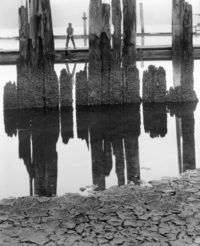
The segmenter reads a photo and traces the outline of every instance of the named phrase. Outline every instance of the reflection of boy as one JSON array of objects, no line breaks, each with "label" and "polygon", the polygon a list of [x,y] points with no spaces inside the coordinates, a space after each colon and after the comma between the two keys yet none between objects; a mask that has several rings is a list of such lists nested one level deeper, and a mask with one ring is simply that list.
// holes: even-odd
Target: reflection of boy
[{"label": "reflection of boy", "polygon": [[70,38],[72,42],[72,43],[74,47],[75,50],[76,48],[73,35],[73,31],[74,31],[72,27],[72,24],[70,23],[69,22],[68,27],[66,30],[67,34],[66,47],[67,49],[68,47]]}]

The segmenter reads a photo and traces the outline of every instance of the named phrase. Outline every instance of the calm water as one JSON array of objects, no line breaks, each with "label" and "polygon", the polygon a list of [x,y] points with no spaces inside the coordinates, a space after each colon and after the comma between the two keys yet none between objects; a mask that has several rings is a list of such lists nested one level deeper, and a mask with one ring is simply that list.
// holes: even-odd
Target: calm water
[{"label": "calm water", "polygon": [[[189,105],[180,107],[167,107],[163,105],[143,106],[123,106],[87,109],[44,113],[40,111],[31,112],[27,111],[9,112],[3,113],[3,87],[8,80],[16,81],[16,66],[0,66],[1,81],[0,88],[1,105],[0,110],[0,130],[1,140],[0,151],[1,155],[0,170],[0,198],[10,197],[25,196],[32,194],[45,195],[61,195],[67,192],[77,192],[81,193],[80,188],[94,185],[95,190],[104,189],[117,184],[121,185],[129,182],[142,183],[165,177],[177,177],[181,173],[189,169],[199,168],[200,153],[198,150],[200,146],[200,110],[199,105]],[[143,70],[151,64],[164,67],[167,72],[167,87],[173,86],[173,76],[172,63],[167,61],[137,63],[141,77]],[[200,62],[195,60],[194,79],[194,85],[198,96],[200,99],[199,72]],[[65,64],[60,64],[55,66],[58,77],[62,68],[65,68]],[[76,72],[83,68],[84,63],[76,66]],[[70,64],[71,72],[74,66]]]},{"label": "calm water", "polygon": [[[10,197],[27,196],[31,194],[46,195],[61,195],[68,192],[77,192],[81,193],[80,188],[94,185],[94,189],[102,189],[119,184],[126,184],[131,181],[137,183],[146,182],[164,177],[178,177],[180,173],[186,170],[200,167],[200,111],[200,104],[174,108],[169,108],[162,105],[139,107],[134,106],[99,108],[90,110],[51,112],[44,114],[39,111],[32,112],[22,111],[3,114],[3,87],[7,81],[16,81],[17,73],[15,66],[0,66],[0,152],[1,156],[0,167],[0,198]],[[141,80],[143,71],[151,64],[165,67],[167,78],[167,88],[173,85],[173,70],[171,61],[154,61],[152,62],[138,62],[137,66],[140,71]],[[200,95],[199,73],[200,61],[194,61],[194,88],[199,99]],[[145,44],[170,44],[170,38],[162,37],[161,39],[155,38],[149,38],[145,40]],[[18,42],[0,40],[0,49],[18,48]],[[58,64],[54,67],[59,78],[61,69],[66,68],[65,64]],[[64,47],[65,40],[61,40],[56,43],[56,47]],[[77,64],[76,73],[84,68],[84,64]],[[74,65],[69,64],[71,72]],[[195,42],[200,43],[198,37]]]}]

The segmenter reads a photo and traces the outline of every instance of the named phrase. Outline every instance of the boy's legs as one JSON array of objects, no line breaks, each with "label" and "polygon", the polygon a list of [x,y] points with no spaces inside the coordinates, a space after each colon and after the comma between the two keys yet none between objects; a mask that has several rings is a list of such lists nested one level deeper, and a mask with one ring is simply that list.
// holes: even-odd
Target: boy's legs
[{"label": "boy's legs", "polygon": [[66,43],[66,48],[68,48],[70,38],[71,37],[67,36]]},{"label": "boy's legs", "polygon": [[71,40],[74,47],[75,50],[76,48],[74,38],[72,35]]}]

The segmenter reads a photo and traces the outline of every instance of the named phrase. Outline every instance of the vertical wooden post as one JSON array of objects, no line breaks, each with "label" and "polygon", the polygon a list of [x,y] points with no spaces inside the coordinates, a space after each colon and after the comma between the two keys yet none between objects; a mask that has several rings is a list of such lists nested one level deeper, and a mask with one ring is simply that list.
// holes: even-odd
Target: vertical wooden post
[{"label": "vertical wooden post", "polygon": [[166,102],[166,73],[163,67],[156,68],[155,66],[151,65],[148,68],[148,70],[144,71],[143,76],[143,102],[153,103],[155,102],[159,103],[163,103]]},{"label": "vertical wooden post", "polygon": [[121,63],[122,59],[121,46],[121,22],[122,18],[121,9],[121,5],[120,0],[112,0],[112,23],[114,27],[114,32],[112,38],[112,45],[113,47],[111,61],[110,85],[110,103],[113,104],[121,104],[122,102],[122,76]]},{"label": "vertical wooden post", "polygon": [[88,90],[88,104],[91,105],[100,105],[101,103],[101,52],[100,43],[102,28],[102,1],[100,0],[90,0],[89,13],[89,69]]},{"label": "vertical wooden post", "polygon": [[28,17],[28,12],[27,7],[21,6],[19,9],[19,52],[20,62],[28,63],[28,42],[29,34]]},{"label": "vertical wooden post", "polygon": [[136,62],[136,0],[123,0],[123,11],[124,21],[123,26],[124,30],[123,35],[123,63],[125,67],[127,66],[134,65]]},{"label": "vertical wooden post", "polygon": [[111,53],[111,47],[110,40],[111,42],[110,22],[110,5],[108,4],[103,4],[102,7],[102,26],[101,43],[100,41],[101,49],[101,58],[102,62],[101,79],[101,104],[109,104],[110,102],[110,73]]},{"label": "vertical wooden post", "polygon": [[76,105],[79,106],[87,106],[88,102],[88,89],[87,72],[87,66],[86,64],[84,70],[77,73],[76,74]]},{"label": "vertical wooden post", "polygon": [[72,100],[73,102],[72,95],[72,79],[71,75],[67,73],[66,69],[62,69],[61,71],[60,78],[60,104],[62,108],[72,107]]},{"label": "vertical wooden post", "polygon": [[141,31],[141,44],[144,45],[144,32],[145,34],[144,27],[144,20],[143,7],[143,3],[140,3],[140,17]]},{"label": "vertical wooden post", "polygon": [[173,62],[174,88],[170,88],[169,99],[174,102],[180,102],[197,101],[197,97],[195,92],[193,89],[193,34],[192,11],[192,6],[183,0],[173,0],[173,19],[172,24],[173,22],[172,28],[173,38],[172,42]]},{"label": "vertical wooden post", "polygon": [[31,42],[31,58],[30,56],[32,66],[38,67],[39,66],[44,62],[44,59],[49,58],[53,59],[54,53],[54,43],[53,30],[51,13],[50,0],[39,0],[41,1],[30,0],[29,6],[30,6],[29,14],[30,16],[30,33],[29,37]]},{"label": "vertical wooden post", "polygon": [[87,30],[86,21],[87,19],[85,11],[83,14],[82,20],[83,18],[83,22],[84,34],[84,46],[87,46]]},{"label": "vertical wooden post", "polygon": [[139,103],[140,101],[140,97],[139,93],[140,89],[139,72],[137,68],[136,67],[136,0],[123,0],[124,29],[123,38],[123,90],[122,88],[123,94],[123,103]]},{"label": "vertical wooden post", "polygon": [[[181,71],[181,58],[182,52],[183,24],[184,14],[185,0],[172,0],[172,50],[173,66],[174,66],[176,71]],[[174,73],[174,87],[180,86],[181,84],[180,73],[178,77],[178,73]]]}]

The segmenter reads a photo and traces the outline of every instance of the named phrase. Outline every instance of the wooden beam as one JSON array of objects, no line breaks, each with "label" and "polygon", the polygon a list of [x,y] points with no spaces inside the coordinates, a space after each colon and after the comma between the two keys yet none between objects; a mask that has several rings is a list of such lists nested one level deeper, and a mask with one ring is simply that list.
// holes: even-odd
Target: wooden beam
[{"label": "wooden beam", "polygon": [[[156,60],[172,60],[172,47],[170,46],[137,46],[137,61],[143,60],[147,61]],[[57,49],[55,52],[55,63],[61,63],[70,62],[75,63],[73,62],[82,63],[88,61],[88,57],[89,53],[87,48],[79,49],[68,51],[64,49]],[[9,51],[3,50],[5,51],[0,51],[0,65],[15,65],[19,56],[19,51],[17,50],[7,50]],[[200,59],[200,46],[194,46],[193,50],[194,58],[195,59]]]}]

